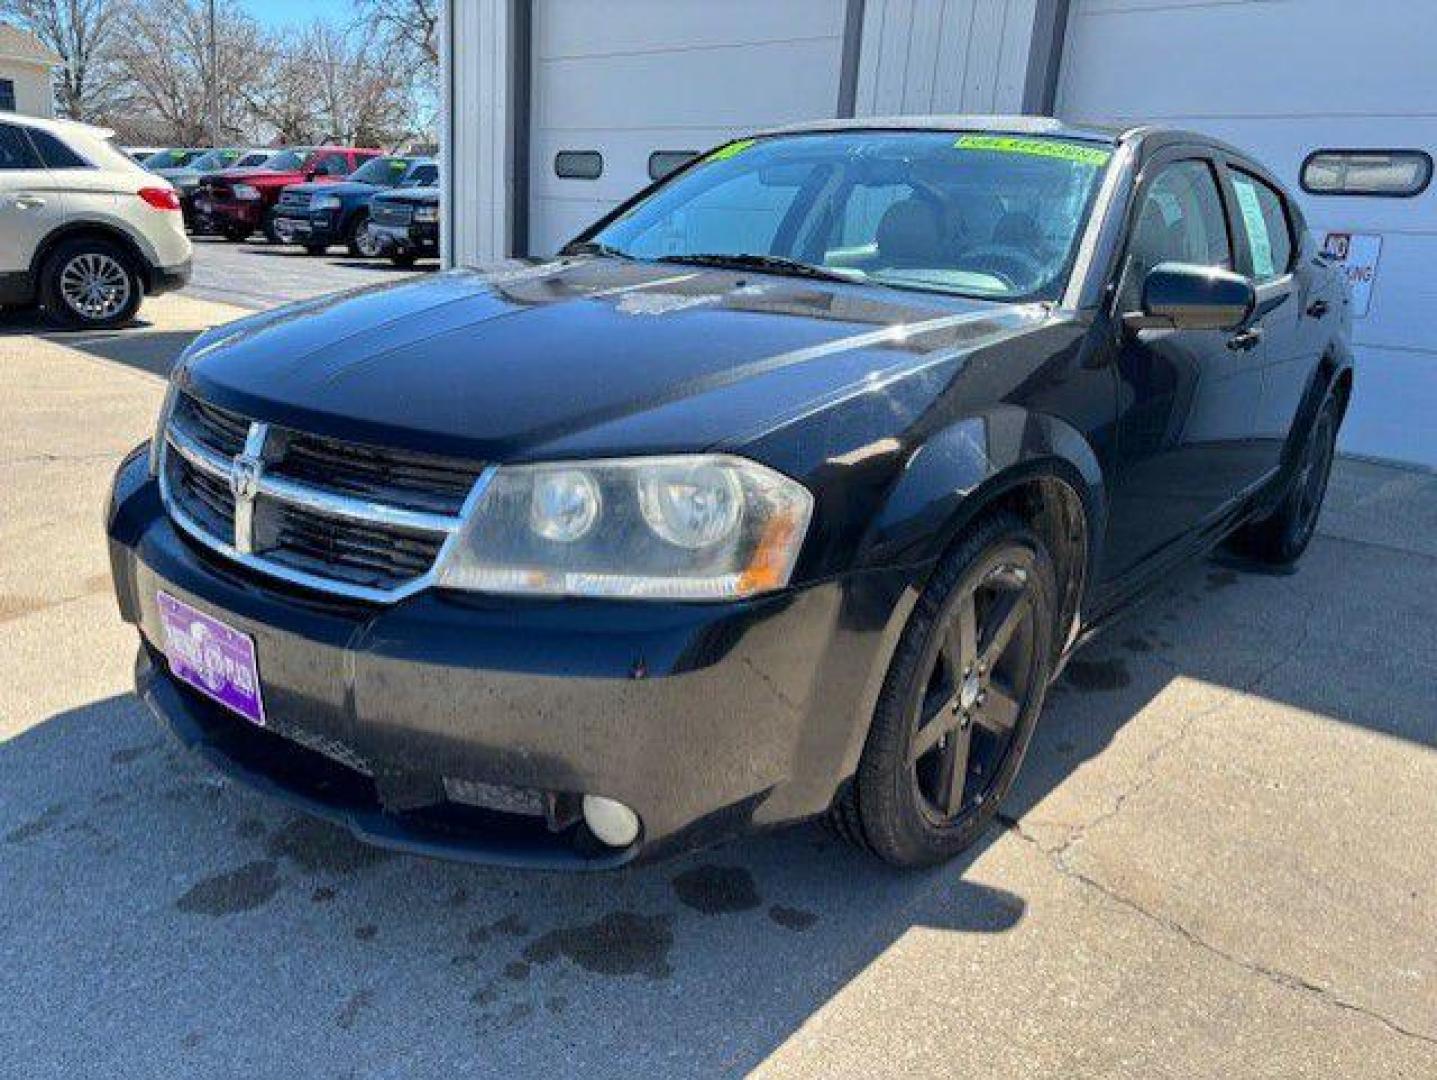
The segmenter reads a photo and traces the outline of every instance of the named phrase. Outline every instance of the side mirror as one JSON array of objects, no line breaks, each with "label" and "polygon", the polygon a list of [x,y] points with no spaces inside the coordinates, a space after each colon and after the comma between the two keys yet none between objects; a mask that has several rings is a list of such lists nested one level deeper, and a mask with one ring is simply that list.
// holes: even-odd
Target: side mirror
[{"label": "side mirror", "polygon": [[1123,315],[1124,324],[1132,330],[1153,327],[1201,330],[1232,330],[1246,324],[1256,306],[1256,295],[1251,281],[1244,276],[1222,268],[1165,261],[1149,271],[1143,283],[1141,313]]}]

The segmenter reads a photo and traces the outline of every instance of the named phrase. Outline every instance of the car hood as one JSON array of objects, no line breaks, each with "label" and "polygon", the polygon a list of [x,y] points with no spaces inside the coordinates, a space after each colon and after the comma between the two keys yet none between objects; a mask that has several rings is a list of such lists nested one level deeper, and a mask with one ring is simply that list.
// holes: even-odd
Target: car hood
[{"label": "car hood", "polygon": [[313,193],[322,192],[328,195],[360,195],[373,193],[384,189],[377,185],[362,182],[348,181],[311,182],[288,185],[288,190],[306,193]]},{"label": "car hood", "polygon": [[881,386],[900,369],[964,354],[977,345],[1030,328],[1047,318],[1042,305],[1008,305],[880,288],[670,264],[585,258],[515,266],[495,272],[457,271],[293,305],[216,329],[194,342],[175,375],[181,387],[243,415],[347,440],[496,461],[588,455],[670,452],[736,445],[845,392]]},{"label": "car hood", "polygon": [[397,203],[409,205],[438,205],[440,197],[440,190],[436,187],[425,187],[421,188],[411,188],[395,191],[386,191],[381,197],[386,203]]},{"label": "car hood", "polygon": [[277,172],[261,168],[248,168],[226,170],[210,174],[215,179],[228,182],[243,182],[258,187],[287,186],[304,182],[304,174],[297,172]]}]

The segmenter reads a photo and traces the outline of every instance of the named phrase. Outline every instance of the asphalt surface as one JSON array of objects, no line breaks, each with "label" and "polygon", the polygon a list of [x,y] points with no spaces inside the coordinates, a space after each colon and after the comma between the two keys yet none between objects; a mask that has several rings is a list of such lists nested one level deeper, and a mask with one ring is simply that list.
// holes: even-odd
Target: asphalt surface
[{"label": "asphalt surface", "polygon": [[1434,1077],[1437,1064],[1437,475],[1341,461],[1320,535],[1296,572],[1281,576],[1214,559],[1175,574],[1162,594],[1080,655],[1054,693],[1005,821],[960,862],[919,875],[891,872],[812,826],[759,837],[633,872],[581,877],[495,871],[378,853],[232,784],[170,745],[130,692],[134,634],[115,614],[98,517],[116,460],[151,429],[167,363],[195,331],[240,313],[178,295],[147,304],[145,327],[115,335],[43,335],[25,318],[0,319],[0,904],[0,1075],[22,1077],[274,1077],[888,1075],[1107,1077]]},{"label": "asphalt surface", "polygon": [[194,237],[195,252],[194,275],[182,295],[252,309],[261,309],[292,301],[386,281],[395,281],[437,268],[437,262],[425,259],[413,270],[400,269],[385,259],[358,259],[350,257],[342,246],[336,244],[325,257],[310,256],[300,247],[271,245],[257,235],[254,242],[235,244],[216,237]]}]

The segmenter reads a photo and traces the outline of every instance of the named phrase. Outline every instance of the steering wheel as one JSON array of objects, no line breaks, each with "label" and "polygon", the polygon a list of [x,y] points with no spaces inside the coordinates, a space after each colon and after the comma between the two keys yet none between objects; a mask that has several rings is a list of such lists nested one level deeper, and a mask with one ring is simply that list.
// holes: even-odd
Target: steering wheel
[{"label": "steering wheel", "polygon": [[1001,280],[1007,287],[1016,291],[1024,291],[1041,280],[1044,272],[1044,263],[1036,257],[1018,249],[1000,245],[989,244],[976,247],[962,253],[958,259],[961,269],[972,269],[991,274]]}]

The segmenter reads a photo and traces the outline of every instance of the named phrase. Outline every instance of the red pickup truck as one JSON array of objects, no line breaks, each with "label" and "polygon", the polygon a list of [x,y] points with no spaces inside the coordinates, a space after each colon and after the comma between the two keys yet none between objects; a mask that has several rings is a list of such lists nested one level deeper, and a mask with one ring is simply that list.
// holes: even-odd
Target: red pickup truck
[{"label": "red pickup truck", "polygon": [[205,177],[196,196],[196,210],[210,220],[217,231],[233,242],[243,241],[261,227],[272,242],[278,241],[272,230],[272,212],[285,186],[307,182],[331,182],[341,180],[367,161],[383,153],[381,149],[332,146],[313,148],[293,148],[276,155],[263,168],[227,170]]}]

